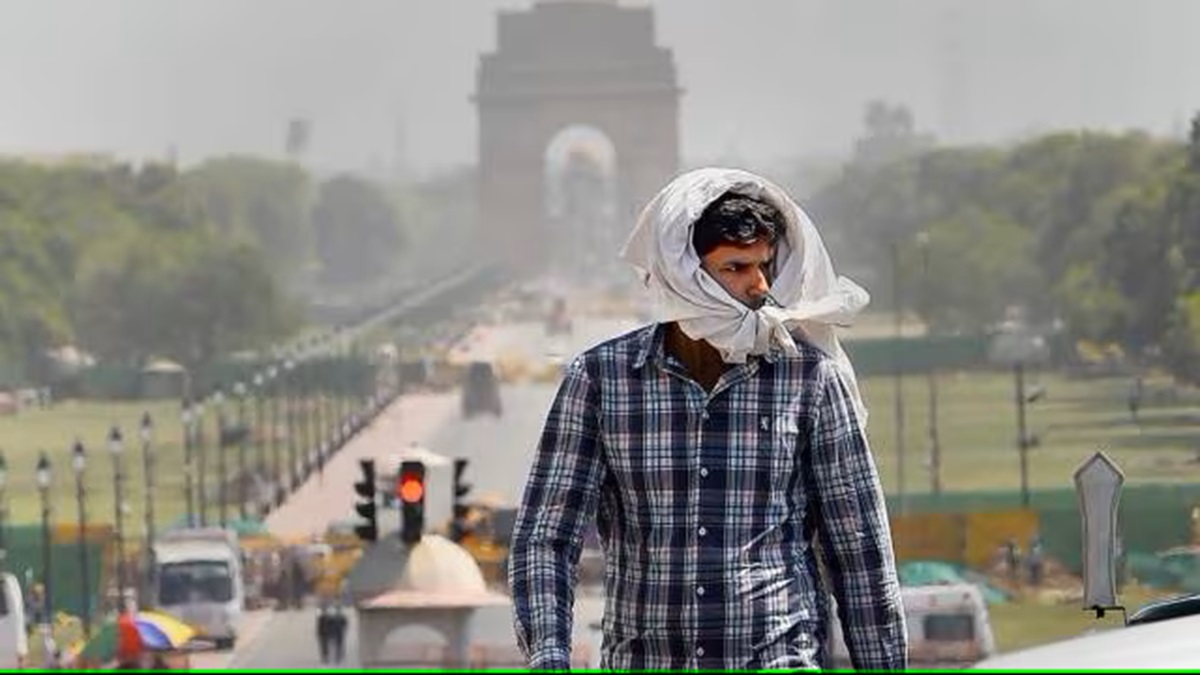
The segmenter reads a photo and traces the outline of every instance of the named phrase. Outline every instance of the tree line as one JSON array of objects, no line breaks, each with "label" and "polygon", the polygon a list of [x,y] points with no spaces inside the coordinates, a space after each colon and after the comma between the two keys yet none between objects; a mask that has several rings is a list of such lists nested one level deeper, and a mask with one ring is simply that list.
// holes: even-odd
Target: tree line
[{"label": "tree line", "polygon": [[46,375],[48,350],[74,344],[104,361],[140,365],[152,358],[169,358],[190,369],[203,367],[230,353],[261,348],[294,335],[304,324],[304,299],[321,290],[353,288],[388,274],[406,245],[405,211],[396,196],[373,182],[348,174],[318,180],[296,164],[241,156],[218,157],[187,169],[161,163],[133,164],[91,160],[49,163],[14,159],[0,160],[0,358],[10,380],[38,381]]},{"label": "tree line", "polygon": [[1084,341],[1117,345],[1144,364],[1162,366],[1183,380],[1200,381],[1200,114],[1192,120],[1189,137],[1182,142],[1138,132],[1061,131],[1006,146],[940,147],[914,130],[911,115],[877,102],[867,111],[866,130],[850,161],[810,197],[809,204],[827,236],[833,256],[871,281],[877,306],[889,307],[894,277],[902,281],[904,310],[915,312],[936,333],[980,334],[992,329],[1016,308],[1034,325],[1054,327],[1072,344]]}]

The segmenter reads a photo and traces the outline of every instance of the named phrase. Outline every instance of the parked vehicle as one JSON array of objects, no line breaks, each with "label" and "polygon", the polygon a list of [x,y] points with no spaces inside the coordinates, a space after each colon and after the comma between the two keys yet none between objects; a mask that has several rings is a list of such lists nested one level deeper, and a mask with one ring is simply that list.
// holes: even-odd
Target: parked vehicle
[{"label": "parked vehicle", "polygon": [[237,638],[236,630],[246,602],[240,547],[235,532],[221,528],[189,528],[166,533],[157,539],[154,546],[155,576],[154,602],[164,611],[174,615],[196,628],[204,638],[213,640],[219,648],[233,648]]},{"label": "parked vehicle", "polygon": [[28,639],[24,601],[18,579],[10,573],[0,573],[0,670],[14,670],[27,666],[28,650]]},{"label": "parked vehicle", "polygon": [[[971,584],[939,584],[923,586],[906,586],[901,589],[908,635],[910,666],[914,668],[960,668],[969,666],[994,654],[996,649],[995,639],[985,598],[979,588]],[[850,668],[850,661],[834,605],[831,609],[830,648],[834,668]]]}]

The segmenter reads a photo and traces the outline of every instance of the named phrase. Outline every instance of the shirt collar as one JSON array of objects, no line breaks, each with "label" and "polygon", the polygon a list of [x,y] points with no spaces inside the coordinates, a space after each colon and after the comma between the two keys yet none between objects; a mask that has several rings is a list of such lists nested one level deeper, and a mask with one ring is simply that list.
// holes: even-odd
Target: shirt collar
[{"label": "shirt collar", "polygon": [[634,369],[640,369],[644,367],[652,355],[658,360],[663,354],[663,336],[665,332],[665,323],[656,323],[646,327],[638,337],[638,345],[633,362]]},{"label": "shirt collar", "polygon": [[[652,359],[660,363],[665,356],[664,341],[666,323],[656,323],[646,327],[637,338],[637,349],[632,365],[635,370],[640,370]],[[773,344],[768,352],[760,357],[753,355],[747,360],[751,361],[761,358],[770,363],[775,363],[782,355],[782,349]]]}]

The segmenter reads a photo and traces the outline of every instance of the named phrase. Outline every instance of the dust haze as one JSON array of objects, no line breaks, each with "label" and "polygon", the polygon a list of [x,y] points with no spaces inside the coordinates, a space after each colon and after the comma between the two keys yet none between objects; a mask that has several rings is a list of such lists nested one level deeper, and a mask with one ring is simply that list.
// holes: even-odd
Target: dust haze
[{"label": "dust haze", "polygon": [[[322,171],[395,169],[424,175],[476,162],[477,122],[471,96],[479,55],[495,49],[496,11],[529,9],[533,3],[514,0],[174,0],[3,0],[0,4],[0,75],[6,97],[0,109],[0,151],[7,154],[110,153],[135,159],[173,154],[186,163],[229,152],[281,156],[286,120],[301,116],[313,124],[308,164]],[[1141,129],[1181,137],[1191,110],[1200,107],[1200,79],[1182,76],[1187,65],[1200,62],[1200,47],[1188,32],[1200,22],[1200,6],[1186,0],[1013,0],[981,2],[910,0],[906,2],[758,0],[661,0],[653,3],[658,44],[674,51],[681,86],[681,149],[683,162],[734,161],[759,164],[845,155],[862,128],[863,107],[873,98],[906,105],[921,130],[953,143],[1015,140],[1057,128]]]}]

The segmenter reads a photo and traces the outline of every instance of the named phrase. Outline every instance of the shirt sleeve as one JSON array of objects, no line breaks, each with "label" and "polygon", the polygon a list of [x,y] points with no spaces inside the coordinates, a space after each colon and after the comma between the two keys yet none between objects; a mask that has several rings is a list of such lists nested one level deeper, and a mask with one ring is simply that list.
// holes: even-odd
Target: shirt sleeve
[{"label": "shirt sleeve", "polygon": [[836,363],[828,362],[822,365],[821,385],[810,432],[811,504],[816,510],[816,525],[829,583],[837,603],[838,616],[852,665],[856,670],[901,670],[907,668],[908,652],[906,628],[884,493],[864,430],[857,417],[849,387]]},{"label": "shirt sleeve", "polygon": [[519,648],[533,669],[570,669],[576,567],[581,553],[584,527],[594,516],[604,469],[597,411],[598,392],[580,357],[567,370],[547,417],[518,511],[510,546],[509,582],[514,611],[514,627]]}]

